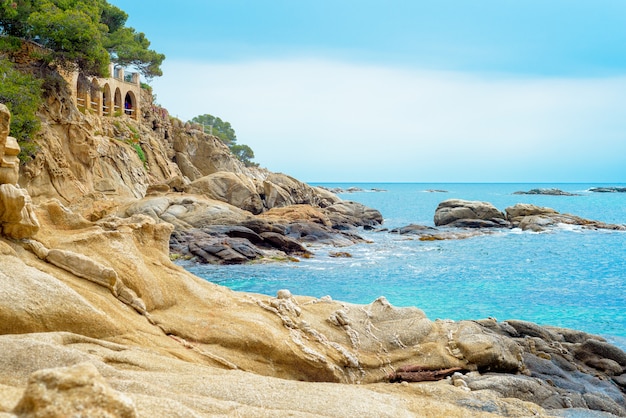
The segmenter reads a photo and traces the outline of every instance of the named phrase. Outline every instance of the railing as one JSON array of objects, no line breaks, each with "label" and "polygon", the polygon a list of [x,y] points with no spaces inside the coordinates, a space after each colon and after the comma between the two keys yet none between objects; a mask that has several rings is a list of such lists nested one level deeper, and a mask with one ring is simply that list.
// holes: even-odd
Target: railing
[{"label": "railing", "polygon": [[85,108],[85,99],[83,98],[77,97],[77,106],[80,107]]}]

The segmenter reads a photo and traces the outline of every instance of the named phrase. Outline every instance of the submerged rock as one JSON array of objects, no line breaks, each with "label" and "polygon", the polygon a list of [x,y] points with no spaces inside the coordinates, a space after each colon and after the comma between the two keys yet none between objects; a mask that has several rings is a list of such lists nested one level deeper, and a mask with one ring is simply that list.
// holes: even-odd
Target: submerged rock
[{"label": "submerged rock", "polygon": [[541,195],[564,196],[580,196],[580,194],[567,192],[561,190],[557,188],[538,188],[525,191],[517,191],[512,194],[519,195]]},{"label": "submerged rock", "polygon": [[590,192],[605,193],[626,193],[626,187],[596,187],[594,188],[590,188],[589,190]]}]

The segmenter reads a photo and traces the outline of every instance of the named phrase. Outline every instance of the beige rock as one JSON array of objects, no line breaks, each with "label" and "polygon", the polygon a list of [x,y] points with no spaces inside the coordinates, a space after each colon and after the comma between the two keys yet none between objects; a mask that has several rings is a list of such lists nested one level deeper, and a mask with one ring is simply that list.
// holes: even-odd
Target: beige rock
[{"label": "beige rock", "polygon": [[501,219],[505,218],[504,214],[496,208],[490,203],[486,202],[461,200],[462,199],[450,199],[441,202],[437,208],[434,217],[434,222],[436,226],[446,225],[461,219],[478,219],[482,220]]},{"label": "beige rock", "polygon": [[[31,375],[42,369],[38,376],[44,375],[50,383],[41,386],[48,388],[61,381],[71,383],[71,388],[47,391],[52,399],[63,400],[63,407],[80,404],[80,400],[72,395],[84,392],[84,399],[93,399],[92,388],[100,388],[103,394],[111,395],[100,399],[113,402],[112,407],[134,406],[138,417],[203,417],[226,416],[261,417],[350,417],[365,416],[388,417],[440,416],[453,417],[530,416],[547,416],[545,411],[533,404],[513,399],[501,399],[492,391],[471,393],[444,382],[405,385],[395,384],[353,385],[294,381],[261,376],[238,370],[226,370],[192,362],[159,353],[152,349],[112,343],[66,333],[47,333],[43,334],[0,335],[0,362],[6,366],[0,369],[0,399],[4,399],[0,413],[12,411],[21,399]],[[36,362],[29,356],[24,356],[19,353],[29,353],[36,356]],[[77,366],[84,369],[80,375],[76,374]],[[128,401],[119,403],[120,398]]]},{"label": "beige rock", "polygon": [[553,209],[545,207],[540,207],[535,205],[519,203],[511,207],[507,207],[505,210],[508,219],[512,221],[525,216],[544,215],[549,214],[547,215],[557,214],[558,212]]},{"label": "beige rock", "polygon": [[0,223],[2,226],[2,233],[7,236],[14,239],[20,239],[29,238],[35,235],[39,229],[40,225],[34,210],[30,197],[26,191],[10,184],[2,184],[0,187]]},{"label": "beige rock", "polygon": [[46,260],[54,265],[72,273],[77,276],[84,278],[108,289],[117,297],[117,283],[118,279],[117,274],[114,270],[103,265],[82,254],[77,253],[65,250],[51,249],[46,256]]},{"label": "beige rock", "polygon": [[4,157],[4,149],[6,138],[8,137],[10,130],[10,121],[11,117],[10,112],[6,105],[0,102],[0,158]]},{"label": "beige rock", "polygon": [[260,215],[261,218],[278,220],[297,221],[308,221],[321,224],[330,228],[332,225],[329,219],[321,210],[308,205],[301,204],[303,205],[293,205],[281,207],[275,207],[267,211]]},{"label": "beige rock", "polygon": [[20,148],[15,138],[8,136],[5,141],[4,154],[0,160],[0,184],[4,183],[9,184],[17,184],[19,177],[19,160],[18,155],[20,151]]},{"label": "beige rock", "polygon": [[73,416],[100,418],[137,418],[137,412],[132,400],[126,396],[112,389],[91,363],[81,363],[70,367],[40,370],[31,375],[24,395],[15,408],[13,412],[21,417],[44,418],[63,418]]},{"label": "beige rock", "polygon": [[25,205],[26,201],[25,193],[24,193],[18,188],[10,184],[0,184],[0,223],[15,223],[21,221],[21,212]]},{"label": "beige rock", "polygon": [[223,201],[244,210],[257,214],[263,212],[263,203],[254,186],[250,180],[230,172],[221,171],[203,177],[192,182],[185,190],[190,193],[204,195],[211,199]]}]

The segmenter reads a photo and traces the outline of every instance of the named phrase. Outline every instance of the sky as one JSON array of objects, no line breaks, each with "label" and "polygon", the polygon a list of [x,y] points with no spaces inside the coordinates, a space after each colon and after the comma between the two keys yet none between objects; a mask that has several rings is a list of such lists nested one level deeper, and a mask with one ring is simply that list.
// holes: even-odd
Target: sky
[{"label": "sky", "polygon": [[256,162],[274,172],[281,172],[307,182],[572,182],[609,183],[626,182],[626,1],[622,0],[358,0],[108,0],[129,14],[127,25],[145,33],[153,49],[167,56],[162,66],[164,75],[150,81],[158,103],[183,122],[207,113],[232,123],[238,142],[252,147]]}]

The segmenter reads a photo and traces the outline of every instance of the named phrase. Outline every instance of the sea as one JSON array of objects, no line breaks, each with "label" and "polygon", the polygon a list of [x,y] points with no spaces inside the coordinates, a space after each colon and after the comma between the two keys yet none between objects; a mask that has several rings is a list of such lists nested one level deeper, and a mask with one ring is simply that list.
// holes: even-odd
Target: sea
[{"label": "sea", "polygon": [[[517,319],[548,325],[576,329],[601,336],[626,351],[626,232],[583,229],[579,227],[564,226],[548,232],[524,232],[518,229],[506,230],[461,240],[425,241],[384,231],[358,231],[369,242],[340,248],[319,245],[310,247],[315,256],[295,262],[280,262],[227,266],[185,264],[189,271],[209,281],[237,290],[274,296],[281,289],[289,289],[293,294],[317,297],[329,296],[333,299],[358,304],[368,304],[383,295],[393,306],[417,306],[431,319],[465,320],[492,317],[498,320]],[[626,184],[595,183],[591,184],[453,183],[319,183],[311,185],[344,190],[355,188],[353,192],[338,193],[342,199],[355,201],[379,210],[384,216],[383,227],[389,230],[411,224],[434,226],[433,218],[437,205],[443,200],[455,198],[490,202],[501,210],[518,203],[527,203],[552,208],[558,211],[608,223],[626,224],[626,193],[601,193],[589,191],[594,187],[626,187]],[[578,196],[520,195],[514,193],[539,188],[556,188]],[[332,257],[332,252],[346,252],[352,257]]]}]

